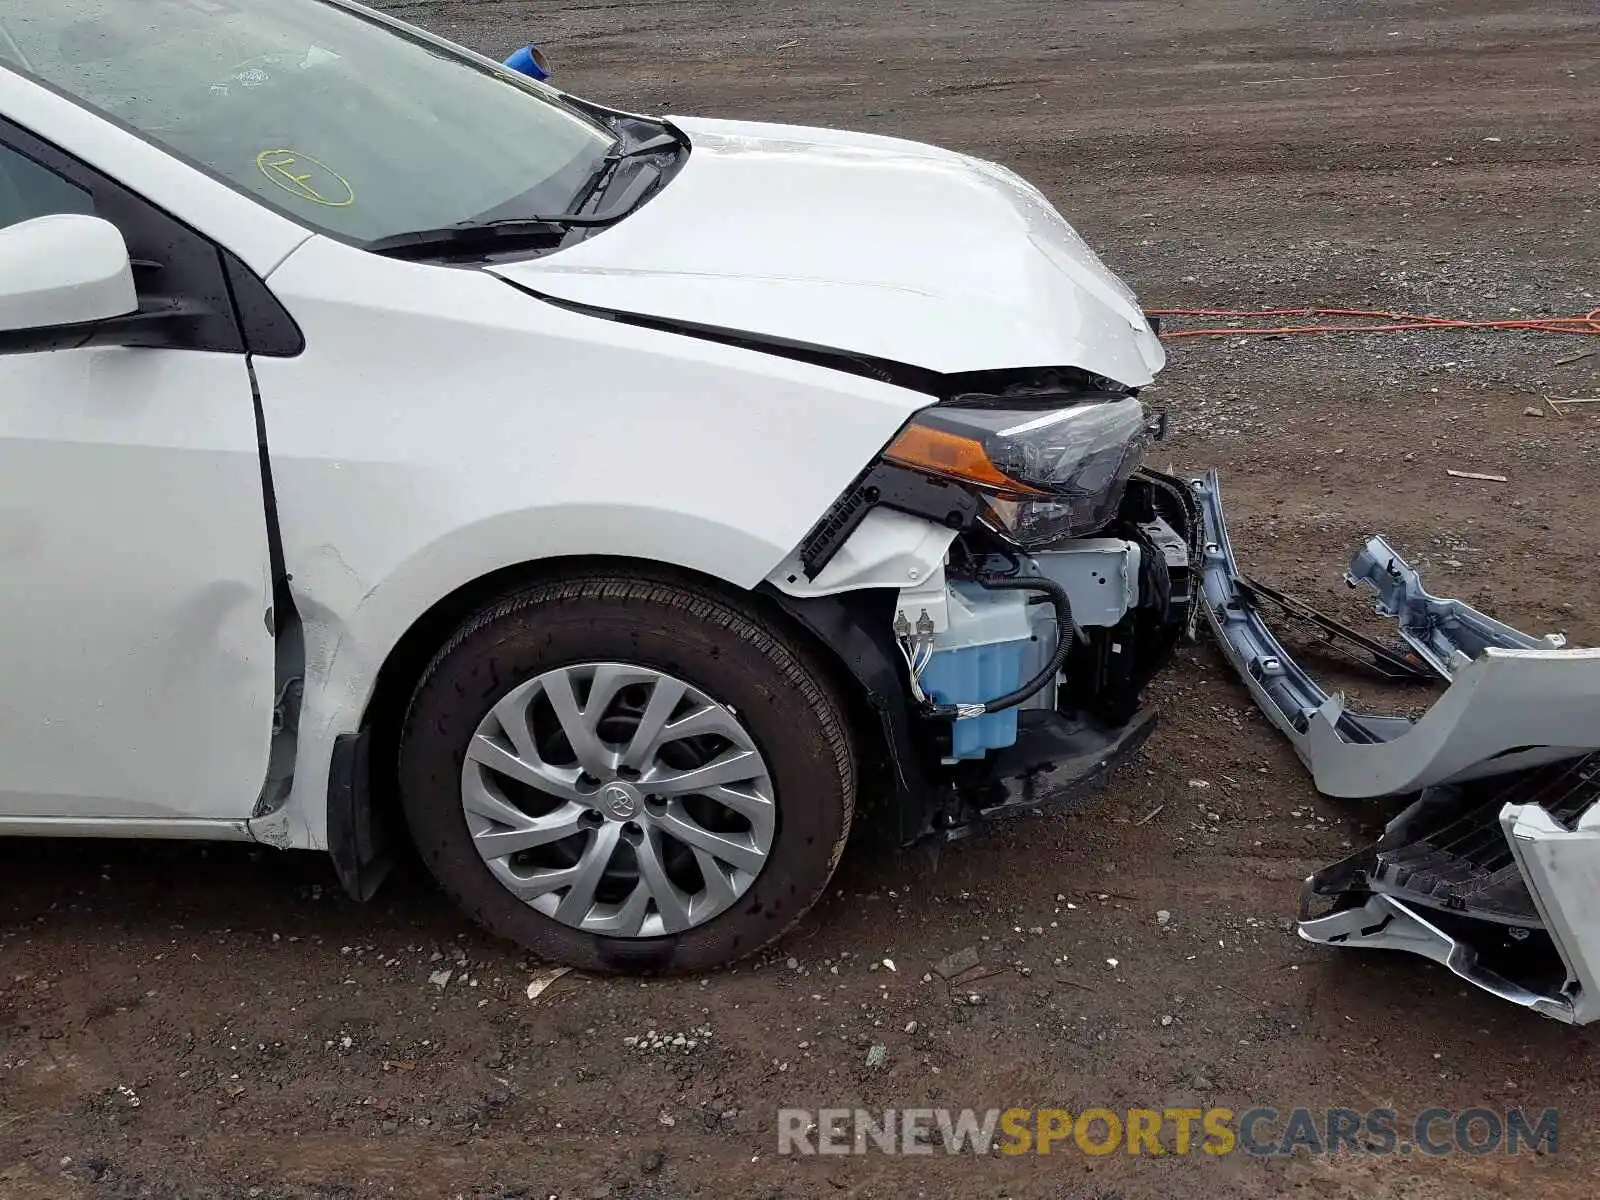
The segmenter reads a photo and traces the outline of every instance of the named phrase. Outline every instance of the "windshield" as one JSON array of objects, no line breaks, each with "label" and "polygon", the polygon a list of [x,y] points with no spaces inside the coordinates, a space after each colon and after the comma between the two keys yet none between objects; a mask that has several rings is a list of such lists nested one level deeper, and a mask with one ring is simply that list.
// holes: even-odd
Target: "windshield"
[{"label": "windshield", "polygon": [[566,211],[584,196],[615,142],[611,134],[536,85],[427,44],[327,0],[0,0],[0,63],[21,68],[308,225],[364,243],[407,230]]}]

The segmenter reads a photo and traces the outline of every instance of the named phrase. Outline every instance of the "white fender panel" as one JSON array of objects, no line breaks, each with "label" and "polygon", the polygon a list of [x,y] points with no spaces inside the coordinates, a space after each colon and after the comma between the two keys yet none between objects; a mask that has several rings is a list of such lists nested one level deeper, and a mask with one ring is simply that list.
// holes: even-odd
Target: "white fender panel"
[{"label": "white fender panel", "polygon": [[308,346],[296,359],[257,359],[287,563],[306,633],[308,661],[293,804],[300,815],[292,843],[323,847],[327,769],[334,738],[357,728],[383,659],[419,616],[453,591],[500,568],[568,555],[632,558],[684,567],[747,589],[763,580],[928,397],[894,386],[767,354],[581,315],[539,300],[486,272],[389,260],[317,237],[289,257],[269,282],[302,326]]}]

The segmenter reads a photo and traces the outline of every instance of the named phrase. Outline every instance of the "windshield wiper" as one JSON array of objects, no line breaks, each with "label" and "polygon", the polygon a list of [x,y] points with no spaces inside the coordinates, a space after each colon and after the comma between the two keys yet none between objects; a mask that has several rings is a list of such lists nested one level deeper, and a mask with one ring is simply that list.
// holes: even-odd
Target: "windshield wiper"
[{"label": "windshield wiper", "polygon": [[649,166],[631,180],[613,207],[602,213],[571,212],[553,215],[495,219],[392,234],[366,243],[365,250],[396,258],[426,258],[441,254],[483,254],[514,250],[523,247],[558,247],[571,229],[606,228],[631,214],[661,180],[662,172]]},{"label": "windshield wiper", "polygon": [[684,148],[687,144],[686,138],[674,131],[661,133],[634,144],[625,149],[612,151],[608,156],[618,160],[635,158],[668,150],[676,150]]},{"label": "windshield wiper", "polygon": [[625,209],[599,214],[566,213],[548,216],[507,218],[398,233],[367,242],[365,250],[394,257],[426,257],[440,252],[489,253],[526,246],[558,246],[572,228],[604,228],[626,217],[635,206],[630,204]]},{"label": "windshield wiper", "polygon": [[609,185],[619,165],[624,161],[670,151],[679,152],[688,148],[689,144],[687,137],[667,123],[664,131],[628,145],[625,137],[604,154],[579,195],[578,204],[580,208],[603,193]]},{"label": "windshield wiper", "polygon": [[[461,222],[450,226],[402,232],[367,242],[366,250],[391,257],[424,259],[441,255],[487,254],[524,248],[557,248],[571,230],[603,228],[618,222],[635,211],[662,180],[666,172],[652,163],[631,176],[616,196],[606,196],[610,203],[604,212],[572,211],[556,214]],[[662,122],[663,132],[630,143],[623,139],[605,154],[578,206],[582,208],[608,190],[619,165],[625,161],[670,152],[679,153],[689,148],[689,138],[669,123]]]},{"label": "windshield wiper", "polygon": [[374,253],[401,258],[425,258],[442,252],[468,254],[508,251],[523,247],[557,247],[572,228],[605,228],[628,215],[633,205],[622,211],[601,215],[565,214],[519,218],[508,218],[397,233],[368,242],[364,248]]},{"label": "windshield wiper", "polygon": [[408,231],[385,236],[366,243],[364,248],[374,253],[397,258],[426,258],[442,253],[474,254],[516,249],[520,247],[557,246],[578,221],[568,224],[568,214],[554,217],[515,218]]}]

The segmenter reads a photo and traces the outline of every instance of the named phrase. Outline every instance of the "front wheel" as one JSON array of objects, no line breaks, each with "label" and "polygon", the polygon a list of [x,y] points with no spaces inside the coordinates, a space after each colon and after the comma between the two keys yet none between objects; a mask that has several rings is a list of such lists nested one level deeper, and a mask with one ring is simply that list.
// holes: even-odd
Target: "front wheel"
[{"label": "front wheel", "polygon": [[805,913],[824,890],[842,852],[854,809],[855,767],[841,704],[804,649],[752,610],[694,586],[648,579],[582,578],[532,586],[470,618],[429,665],[415,693],[401,733],[399,775],[405,817],[422,857],[445,890],[484,926],[549,959],[585,968],[617,971],[696,970],[730,962],[774,940]]}]

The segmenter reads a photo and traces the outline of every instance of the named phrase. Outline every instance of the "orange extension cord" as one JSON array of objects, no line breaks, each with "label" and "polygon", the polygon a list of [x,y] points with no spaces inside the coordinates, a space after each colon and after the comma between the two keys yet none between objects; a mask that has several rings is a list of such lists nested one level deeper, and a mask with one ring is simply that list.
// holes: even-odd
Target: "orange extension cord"
[{"label": "orange extension cord", "polygon": [[1281,317],[1381,318],[1384,323],[1299,325],[1268,327],[1213,328],[1162,330],[1165,338],[1396,332],[1403,331],[1451,329],[1486,329],[1519,330],[1556,334],[1600,335],[1600,308],[1579,316],[1498,320],[1455,319],[1383,310],[1336,309],[1310,307],[1251,310],[1202,309],[1149,309],[1148,315],[1162,318],[1181,317],[1256,319]]}]

